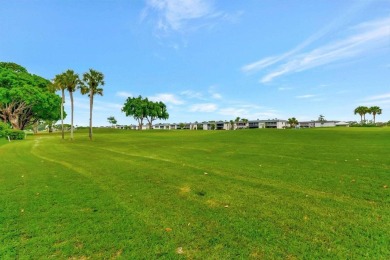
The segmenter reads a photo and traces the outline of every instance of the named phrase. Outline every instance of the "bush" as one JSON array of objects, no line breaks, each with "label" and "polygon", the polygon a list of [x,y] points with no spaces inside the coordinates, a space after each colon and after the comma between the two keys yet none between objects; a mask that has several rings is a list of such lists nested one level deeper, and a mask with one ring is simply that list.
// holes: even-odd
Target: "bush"
[{"label": "bush", "polygon": [[25,134],[24,131],[21,130],[7,129],[6,130],[2,132],[4,132],[4,137],[7,138],[9,137],[11,141],[12,140],[23,140],[25,138]]},{"label": "bush", "polygon": [[9,127],[6,123],[2,122],[0,122],[0,138],[5,137],[5,132]]}]

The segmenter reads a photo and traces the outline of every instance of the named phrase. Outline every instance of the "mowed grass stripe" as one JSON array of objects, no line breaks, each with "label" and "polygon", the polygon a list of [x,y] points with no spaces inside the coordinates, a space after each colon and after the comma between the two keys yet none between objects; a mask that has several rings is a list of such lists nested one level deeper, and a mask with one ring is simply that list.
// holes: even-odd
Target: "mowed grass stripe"
[{"label": "mowed grass stripe", "polygon": [[[95,209],[85,214],[96,221],[95,225],[104,226],[102,211],[112,223],[106,231],[87,222],[86,229],[91,228],[92,233],[79,236],[78,243],[66,238],[66,233],[61,233],[62,242],[56,244],[56,250],[43,251],[39,256],[46,256],[51,253],[56,256],[146,258],[166,257],[215,258],[266,258],[307,257],[311,258],[382,257],[389,255],[389,217],[388,190],[382,187],[389,179],[383,167],[388,160],[386,147],[379,145],[389,132],[377,131],[296,131],[171,131],[149,131],[142,132],[105,130],[99,131],[94,142],[86,141],[84,133],[78,133],[74,143],[44,137],[33,150],[33,154],[50,159],[42,164],[54,166],[64,179],[52,178],[51,181],[63,184],[69,176],[94,197],[85,201],[85,209]],[[359,154],[359,147],[365,143],[373,143],[382,154],[382,164],[376,166],[376,161],[367,160],[351,161],[338,158],[338,154],[345,152],[352,158]],[[312,144],[315,140],[324,150],[296,148],[290,144],[296,142],[296,147],[304,141]],[[83,194],[65,187],[62,192]],[[331,136],[335,134],[342,137],[332,143]],[[276,140],[281,140],[279,146],[267,145]],[[63,228],[71,234],[73,226],[68,225]],[[183,254],[176,254],[177,247],[183,247]],[[63,207],[70,203],[74,206],[76,200],[67,200]],[[329,162],[323,161],[322,153],[327,154]],[[91,246],[92,237],[99,242]],[[117,232],[118,238],[113,237],[112,232]],[[354,148],[344,147],[352,143]],[[43,235],[37,232],[33,237]],[[282,140],[288,140],[286,146]],[[337,154],[332,158],[333,150]],[[27,243],[27,249],[33,245]]]}]

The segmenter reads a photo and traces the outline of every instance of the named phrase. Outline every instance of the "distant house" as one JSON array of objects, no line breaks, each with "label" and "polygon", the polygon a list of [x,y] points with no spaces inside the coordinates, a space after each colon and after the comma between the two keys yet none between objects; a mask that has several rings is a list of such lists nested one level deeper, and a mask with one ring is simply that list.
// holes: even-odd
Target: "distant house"
[{"label": "distant house", "polygon": [[335,127],[337,122],[339,121],[325,121],[323,122],[319,121],[315,121],[315,126],[313,127]]},{"label": "distant house", "polygon": [[298,125],[300,128],[311,128],[315,127],[315,121],[301,121],[303,122],[299,122]]},{"label": "distant house", "polygon": [[152,129],[153,128],[154,129],[169,130],[170,128],[170,124],[164,123],[160,123],[153,125]]},{"label": "distant house", "polygon": [[230,128],[230,124],[229,122],[219,121],[214,124],[216,124],[216,128],[214,129],[219,130],[229,130]]},{"label": "distant house", "polygon": [[286,120],[276,119],[271,119],[267,120],[254,120],[248,121],[248,127],[251,128],[273,128],[282,129],[286,127],[287,126],[287,122]]},{"label": "distant house", "polygon": [[348,127],[351,125],[347,122],[343,121],[340,121],[335,124],[337,128],[338,127]]}]

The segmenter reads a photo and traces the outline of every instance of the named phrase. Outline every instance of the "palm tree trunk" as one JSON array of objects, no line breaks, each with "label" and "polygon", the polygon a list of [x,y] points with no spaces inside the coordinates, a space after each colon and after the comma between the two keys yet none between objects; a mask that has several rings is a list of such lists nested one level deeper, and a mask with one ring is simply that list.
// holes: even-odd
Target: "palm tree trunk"
[{"label": "palm tree trunk", "polygon": [[64,110],[64,89],[62,89],[62,96],[61,111],[61,123],[62,135],[62,139],[64,139],[64,127],[63,120],[64,116],[63,118]]},{"label": "palm tree trunk", "polygon": [[93,93],[91,89],[90,94],[90,118],[89,122],[90,120],[89,124],[90,122],[89,137],[91,141],[92,139],[92,118],[93,102]]},{"label": "palm tree trunk", "polygon": [[374,112],[373,114],[373,122],[375,125],[375,118],[376,114]]},{"label": "palm tree trunk", "polygon": [[74,105],[73,96],[73,92],[70,91],[69,93],[71,102],[71,140],[73,140],[73,129],[74,131],[73,127],[74,113]]}]

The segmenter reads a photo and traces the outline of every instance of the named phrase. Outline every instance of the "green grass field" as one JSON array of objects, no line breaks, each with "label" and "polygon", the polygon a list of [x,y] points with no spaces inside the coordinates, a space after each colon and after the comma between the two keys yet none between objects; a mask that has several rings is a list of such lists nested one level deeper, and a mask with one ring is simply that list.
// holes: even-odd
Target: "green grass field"
[{"label": "green grass field", "polygon": [[0,142],[0,259],[89,259],[153,259],[157,258],[222,259],[248,258],[257,259],[390,259],[390,187],[390,128],[335,128],[330,129],[215,131],[153,131],[95,130],[95,140],[90,142],[85,131],[76,133],[74,142],[61,140],[59,135],[46,134],[27,137],[26,141]]}]

